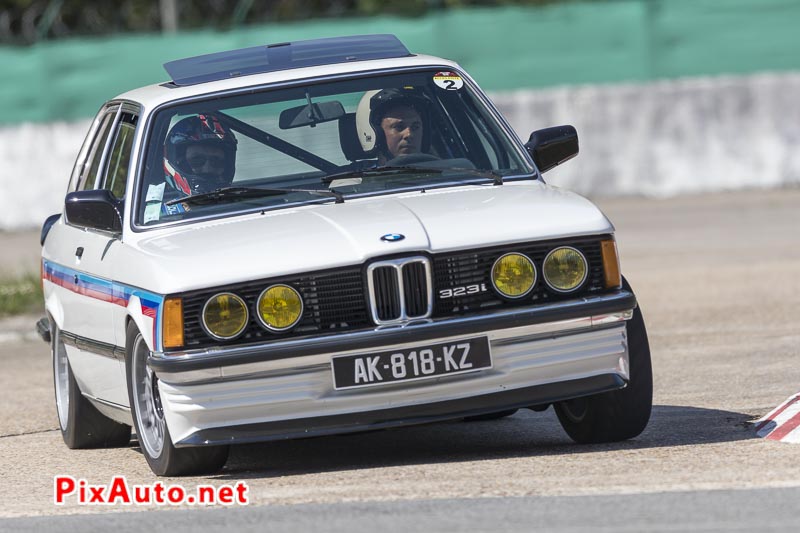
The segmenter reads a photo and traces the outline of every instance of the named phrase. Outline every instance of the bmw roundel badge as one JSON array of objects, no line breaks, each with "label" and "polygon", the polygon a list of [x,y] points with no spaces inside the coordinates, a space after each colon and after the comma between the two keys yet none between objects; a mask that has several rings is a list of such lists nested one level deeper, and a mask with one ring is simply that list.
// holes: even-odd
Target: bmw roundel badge
[{"label": "bmw roundel badge", "polygon": [[388,242],[396,242],[404,239],[405,237],[404,235],[395,233],[384,234],[380,239],[383,241]]}]

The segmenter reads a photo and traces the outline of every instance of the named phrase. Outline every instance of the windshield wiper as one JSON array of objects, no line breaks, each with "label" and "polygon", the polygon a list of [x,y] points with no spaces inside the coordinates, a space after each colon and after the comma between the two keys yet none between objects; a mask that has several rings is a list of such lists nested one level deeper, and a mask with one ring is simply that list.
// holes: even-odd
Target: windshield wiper
[{"label": "windshield wiper", "polygon": [[485,170],[466,168],[451,168],[445,170],[450,170],[467,173],[478,177],[482,177],[487,179],[491,179],[494,183],[494,185],[503,185],[503,176],[500,174],[491,170]]},{"label": "windshield wiper", "polygon": [[416,174],[442,174],[448,171],[454,171],[466,173],[492,180],[495,185],[503,185],[503,175],[490,170],[483,170],[467,168],[451,167],[453,168],[444,167],[440,168],[434,167],[400,166],[386,166],[380,167],[350,171],[325,176],[320,180],[327,185],[338,179],[359,178],[387,175]]},{"label": "windshield wiper", "polygon": [[428,167],[398,166],[385,166],[358,170],[348,171],[328,175],[321,178],[322,183],[329,184],[335,180],[353,178],[360,178],[387,175],[416,174],[440,174],[448,169],[433,168]]},{"label": "windshield wiper", "polygon": [[223,187],[210,192],[189,196],[168,201],[164,205],[172,205],[183,203],[198,205],[206,205],[218,203],[227,200],[258,198],[270,196],[276,196],[293,192],[301,192],[313,195],[331,197],[335,198],[335,203],[344,203],[344,198],[342,194],[333,190],[301,189],[264,188],[252,187]]}]

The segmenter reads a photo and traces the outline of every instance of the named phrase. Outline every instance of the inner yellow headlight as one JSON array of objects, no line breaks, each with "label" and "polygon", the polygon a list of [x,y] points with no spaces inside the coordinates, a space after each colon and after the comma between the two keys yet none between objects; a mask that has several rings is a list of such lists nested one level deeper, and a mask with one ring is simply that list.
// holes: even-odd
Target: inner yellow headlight
[{"label": "inner yellow headlight", "polygon": [[553,289],[559,292],[569,292],[580,287],[586,278],[588,270],[587,262],[582,253],[575,249],[570,247],[561,247],[551,251],[545,259],[543,266],[543,273],[546,283]]},{"label": "inner yellow headlight", "polygon": [[264,326],[273,331],[282,331],[291,328],[300,320],[303,312],[303,303],[298,291],[286,285],[273,285],[262,292],[258,300],[257,308],[259,318]]},{"label": "inner yellow headlight", "polygon": [[208,300],[203,309],[202,316],[203,324],[206,330],[211,336],[223,340],[231,339],[239,335],[246,327],[248,320],[248,313],[246,303],[238,296],[231,293],[219,293]]},{"label": "inner yellow headlight", "polygon": [[536,270],[532,261],[525,255],[514,253],[510,253],[499,258],[494,264],[492,268],[492,282],[496,290],[508,298],[519,298],[524,296],[532,290],[536,280]]}]

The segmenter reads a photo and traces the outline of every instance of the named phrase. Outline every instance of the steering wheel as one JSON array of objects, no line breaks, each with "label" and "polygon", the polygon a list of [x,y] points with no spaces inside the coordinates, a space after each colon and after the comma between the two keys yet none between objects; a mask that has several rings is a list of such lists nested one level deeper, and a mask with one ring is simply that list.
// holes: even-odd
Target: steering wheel
[{"label": "steering wheel", "polygon": [[419,152],[421,153],[407,154],[398,156],[386,162],[386,166],[403,166],[426,162],[435,161],[439,160],[439,158],[430,154]]}]

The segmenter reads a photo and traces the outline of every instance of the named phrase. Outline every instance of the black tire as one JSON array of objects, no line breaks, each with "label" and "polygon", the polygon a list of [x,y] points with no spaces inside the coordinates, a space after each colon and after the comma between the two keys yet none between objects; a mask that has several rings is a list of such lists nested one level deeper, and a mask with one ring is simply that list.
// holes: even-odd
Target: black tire
[{"label": "black tire", "polygon": [[132,321],[127,326],[126,345],[126,374],[131,412],[140,448],[152,471],[159,476],[201,475],[214,473],[221,470],[227,460],[229,450],[229,446],[213,446],[182,448],[174,448],[162,409],[158,389],[158,378],[147,368],[146,361],[149,351],[140,333]]},{"label": "black tire", "polygon": [[[646,428],[652,410],[652,370],[650,352],[646,329],[640,307],[636,307],[632,319],[627,322],[627,331],[629,354],[630,380],[627,386],[622,389],[600,394],[557,403],[555,409],[562,427],[574,441],[582,444],[614,442],[629,439],[637,436]],[[631,290],[624,278],[622,283],[626,289]]]},{"label": "black tire", "polygon": [[72,372],[59,328],[55,324],[54,320],[50,317],[51,331],[51,352],[55,398],[58,419],[62,438],[69,449],[77,449],[116,447],[128,445],[131,437],[131,427],[117,422],[103,415],[82,393]]},{"label": "black tire", "polygon": [[480,415],[470,416],[464,418],[464,421],[468,422],[485,421],[489,421],[499,419],[510,416],[516,413],[519,409],[511,409],[502,411]]}]

